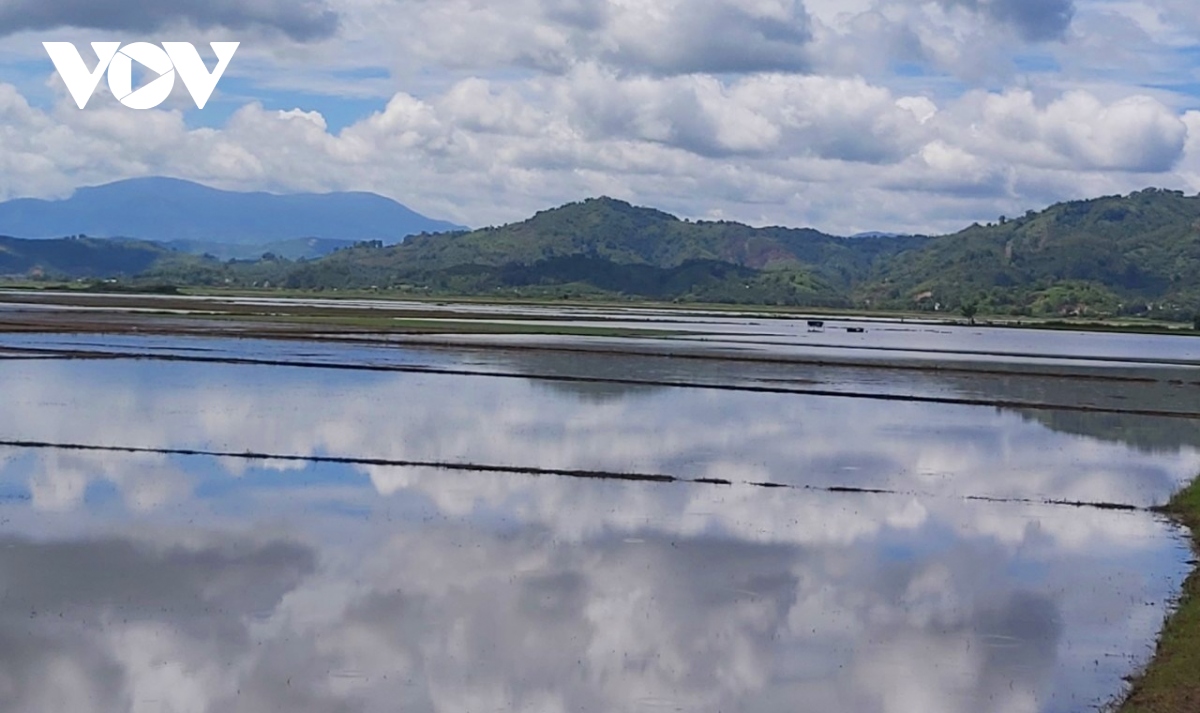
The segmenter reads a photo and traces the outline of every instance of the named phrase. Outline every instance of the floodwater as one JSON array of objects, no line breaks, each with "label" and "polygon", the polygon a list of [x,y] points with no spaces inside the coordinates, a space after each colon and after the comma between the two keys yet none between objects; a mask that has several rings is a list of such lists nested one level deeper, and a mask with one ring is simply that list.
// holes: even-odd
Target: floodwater
[{"label": "floodwater", "polygon": [[[1135,380],[1074,381],[1058,376],[940,373],[640,357],[170,338],[0,336],[0,602],[0,709],[7,711],[771,711],[1071,713],[1096,709],[1121,693],[1124,678],[1145,662],[1191,559],[1183,533],[1148,511],[1200,471],[1197,420],[1120,413],[1121,404],[1186,407],[1196,387],[1148,369]],[[1027,402],[1028,408],[877,400],[885,393]],[[817,395],[756,387],[815,384],[848,394]],[[1104,413],[1061,410],[1093,391]],[[81,351],[108,352],[105,358],[67,358]]]},{"label": "floodwater", "polygon": [[[542,328],[581,327],[656,331],[666,333],[655,339],[591,339],[592,343],[660,348],[668,341],[672,349],[718,351],[730,355],[846,360],[902,360],[950,363],[1056,364],[1070,367],[1151,365],[1200,368],[1200,337],[1175,334],[1104,333],[1064,330],[1036,330],[987,325],[971,326],[951,322],[953,316],[933,312],[928,319],[757,313],[751,307],[742,312],[641,307],[408,302],[397,300],[138,295],[134,296],[71,294],[67,300],[53,293],[8,290],[0,293],[0,309],[19,312],[99,313],[198,316],[219,314],[233,306],[260,309],[262,314],[317,308],[329,312],[370,309],[381,315],[400,311],[405,321],[423,320],[436,327],[439,323],[505,325]],[[443,337],[457,343],[574,344],[578,338],[520,334],[458,334]]]}]

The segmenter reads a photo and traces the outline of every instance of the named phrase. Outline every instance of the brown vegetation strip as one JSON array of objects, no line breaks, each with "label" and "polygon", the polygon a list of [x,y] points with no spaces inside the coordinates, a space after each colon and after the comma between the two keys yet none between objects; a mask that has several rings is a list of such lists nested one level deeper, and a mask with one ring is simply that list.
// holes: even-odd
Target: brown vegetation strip
[{"label": "brown vegetation strip", "polygon": [[[191,456],[266,461],[278,461],[434,469],[464,472],[485,472],[537,476],[555,476],[572,478],[657,483],[703,484],[717,486],[731,486],[738,483],[726,479],[705,477],[695,478],[662,474],[582,469],[567,469],[527,466],[326,455],[277,454],[248,451],[222,451],[192,448],[170,448],[64,443],[29,440],[0,440],[0,447],[27,449]],[[740,484],[771,489],[782,489],[840,494],[935,496],[897,490],[843,486],[802,485],[771,482],[745,482]],[[1127,504],[973,496],[962,496],[963,500],[999,503],[1035,504],[1132,511],[1155,510]]]},{"label": "brown vegetation strip", "polygon": [[568,383],[591,383],[634,386],[699,389],[738,392],[782,394],[895,402],[992,407],[1017,410],[1032,410],[1131,415],[1200,420],[1200,411],[1184,411],[1107,407],[1094,405],[1051,403],[1001,399],[882,393],[844,390],[660,380],[530,373],[506,371],[489,371],[409,365],[387,365],[331,362],[311,362],[291,360],[168,354],[151,354],[136,352],[29,349],[27,353],[58,354],[80,359],[121,359],[318,369],[522,379]]}]

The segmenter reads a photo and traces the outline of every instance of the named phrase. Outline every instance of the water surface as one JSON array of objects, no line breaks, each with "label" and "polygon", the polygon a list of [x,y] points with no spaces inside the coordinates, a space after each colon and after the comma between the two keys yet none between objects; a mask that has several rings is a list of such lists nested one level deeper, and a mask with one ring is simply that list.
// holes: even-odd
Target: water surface
[{"label": "water surface", "polygon": [[[1194,421],[756,392],[538,379],[550,370],[581,375],[652,368],[640,361],[549,363],[540,354],[474,354],[392,348],[389,363],[500,371],[511,376],[376,371],[153,360],[8,359],[0,362],[0,441],[41,443],[0,447],[0,708],[16,711],[520,710],[971,711],[1084,712],[1120,694],[1123,677],[1145,659],[1190,556],[1182,535],[1152,514],[1044,504],[1044,499],[1157,505],[1200,469]],[[789,377],[953,394],[972,388],[1051,401],[1070,397],[1039,381],[1000,379],[977,386],[965,377],[879,372],[764,373],[659,361],[673,378],[728,384]],[[496,472],[496,466],[659,474],[732,483],[647,482]],[[151,353],[233,353],[247,343],[160,339],[119,345]],[[384,465],[387,460],[479,466],[478,472]],[[325,346],[305,353],[342,363],[364,355]],[[1138,383],[1105,385],[1112,404],[1137,393]],[[376,462],[305,462],[304,456],[336,456]],[[86,450],[87,446],[141,448],[140,452]]]}]

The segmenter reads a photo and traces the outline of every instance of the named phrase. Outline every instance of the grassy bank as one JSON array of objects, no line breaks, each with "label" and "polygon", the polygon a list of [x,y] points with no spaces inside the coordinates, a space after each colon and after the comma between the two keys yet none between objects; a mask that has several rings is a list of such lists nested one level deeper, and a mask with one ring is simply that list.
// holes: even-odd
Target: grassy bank
[{"label": "grassy bank", "polygon": [[[1200,569],[1196,569],[1185,582],[1177,611],[1167,622],[1158,642],[1155,657],[1145,671],[1134,680],[1130,694],[1120,709],[1120,713],[1195,713],[1200,711]],[[1181,492],[1164,508],[1164,512],[1191,529],[1194,549],[1200,554],[1200,478],[1189,487]]]}]

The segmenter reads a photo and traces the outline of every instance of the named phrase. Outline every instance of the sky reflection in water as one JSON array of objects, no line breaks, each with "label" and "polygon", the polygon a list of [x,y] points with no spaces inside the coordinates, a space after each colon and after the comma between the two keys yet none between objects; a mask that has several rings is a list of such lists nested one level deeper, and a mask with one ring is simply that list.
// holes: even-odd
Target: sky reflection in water
[{"label": "sky reflection in water", "polygon": [[[1133,447],[1138,424],[1083,420],[1055,432],[1053,419],[988,409],[677,389],[575,388],[517,379],[360,373],[147,362],[9,361],[0,364],[0,436],[14,440],[375,457],[653,472],[734,480],[735,486],[638,483],[169,455],[0,448],[0,696],[5,710],[146,711],[620,710],[1043,711],[1083,711],[1120,691],[1120,678],[1147,656],[1168,599],[1181,581],[1188,553],[1179,535],[1148,515],[1029,504],[968,502],[962,496],[1077,499],[1152,504],[1200,470],[1200,452],[1190,445]],[[899,494],[869,495],[762,489],[739,483],[764,480],[801,485],[888,488]]]}]

